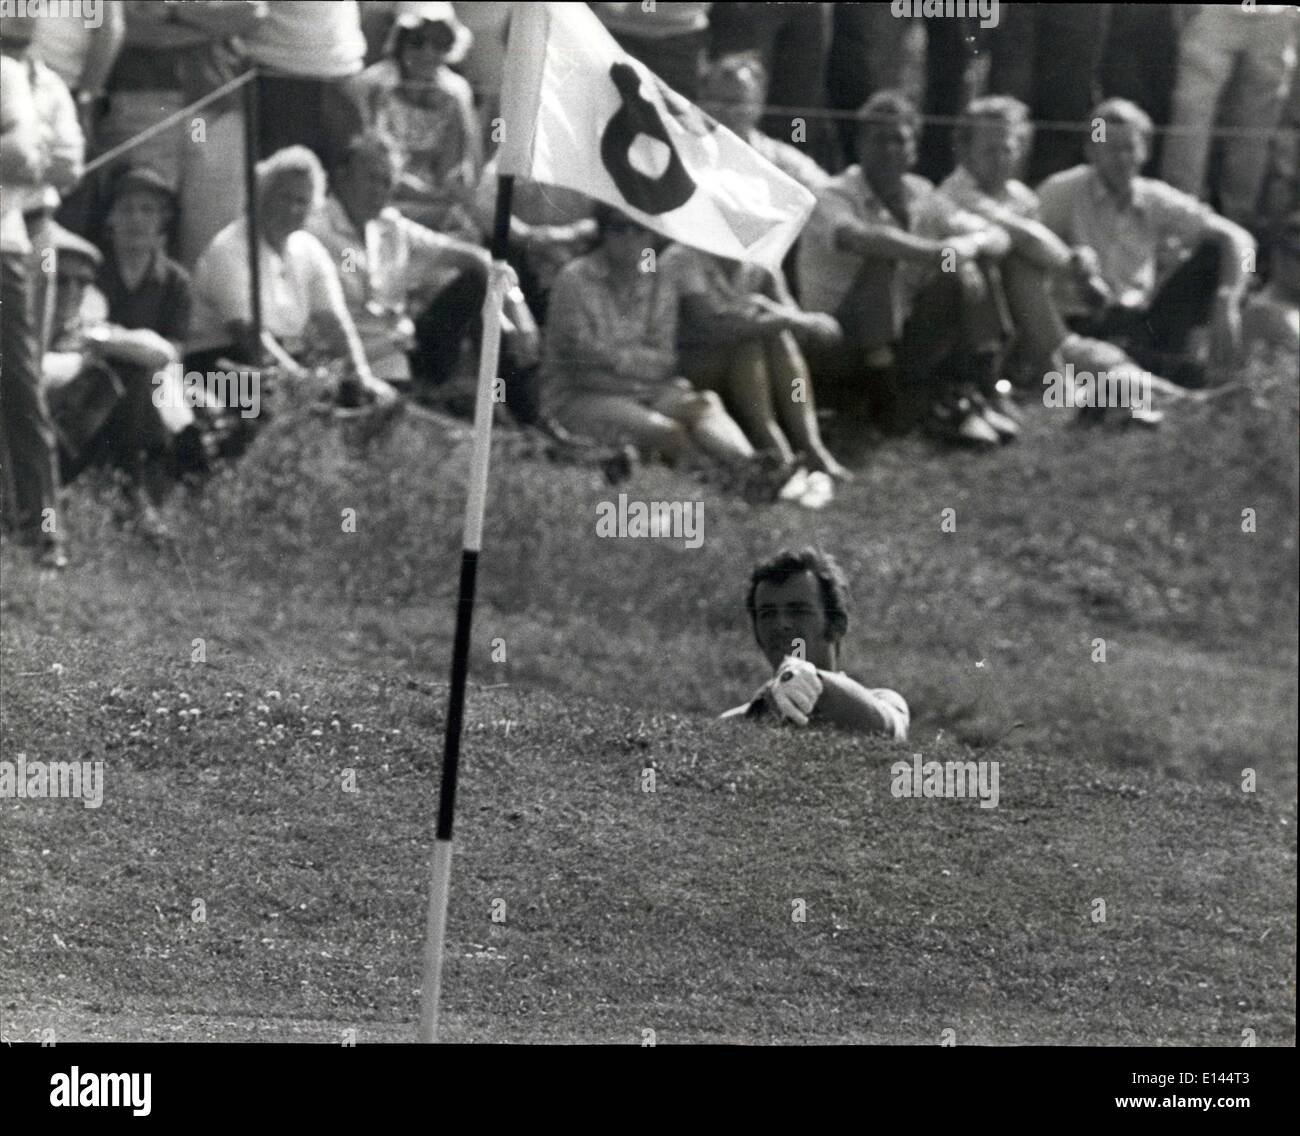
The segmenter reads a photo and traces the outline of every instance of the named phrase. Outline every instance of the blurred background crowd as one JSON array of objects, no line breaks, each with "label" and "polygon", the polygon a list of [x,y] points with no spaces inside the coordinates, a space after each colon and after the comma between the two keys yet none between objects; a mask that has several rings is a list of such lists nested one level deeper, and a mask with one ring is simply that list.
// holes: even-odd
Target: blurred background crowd
[{"label": "blurred background crowd", "polygon": [[[570,191],[521,182],[515,192],[502,362],[506,404],[513,422],[674,462],[714,462],[815,508],[850,471],[821,436],[832,411],[841,436],[924,428],[949,444],[996,446],[1015,439],[1024,421],[1015,404],[1053,367],[1145,370],[1174,401],[1228,383],[1252,341],[1283,350],[1300,343],[1300,93],[1296,64],[1297,10],[1290,5],[999,4],[995,16],[898,16],[890,3],[597,3],[589,5],[620,46],[817,195],[818,206],[780,275],[663,243],[625,216]],[[166,535],[156,507],[171,486],[246,445],[253,428],[219,404],[160,392],[157,376],[255,366],[307,383],[334,368],[340,402],[382,407],[404,400],[455,410],[464,404],[485,293],[509,5],[285,0],[105,1],[98,27],[72,17],[3,18],[3,296],[2,423],[5,529],[53,568],[68,563],[56,494],[88,465],[119,471],[125,508],[146,533]],[[244,164],[250,142],[257,159],[260,320],[252,319]],[[660,254],[653,274],[639,257],[648,246]],[[1154,426],[1159,411],[1124,416]]]}]

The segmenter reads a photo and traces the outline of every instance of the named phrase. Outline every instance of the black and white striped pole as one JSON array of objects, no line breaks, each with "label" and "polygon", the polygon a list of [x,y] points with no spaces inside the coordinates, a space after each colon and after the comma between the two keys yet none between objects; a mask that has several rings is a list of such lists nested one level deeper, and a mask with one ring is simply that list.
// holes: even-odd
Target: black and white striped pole
[{"label": "black and white striped pole", "polygon": [[477,387],[472,452],[466,507],[437,823],[428,906],[419,1034],[421,1043],[436,1042],[449,894],[455,804],[477,572],[484,516],[494,408],[493,389],[498,370],[502,310],[506,291],[511,286],[506,264],[514,177],[501,175],[498,180],[488,287],[483,309],[483,331]]}]

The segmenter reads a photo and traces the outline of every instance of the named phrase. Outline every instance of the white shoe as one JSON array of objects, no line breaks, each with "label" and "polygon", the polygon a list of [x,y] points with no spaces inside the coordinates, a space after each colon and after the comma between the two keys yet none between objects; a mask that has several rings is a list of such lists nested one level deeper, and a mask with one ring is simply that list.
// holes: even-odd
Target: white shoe
[{"label": "white shoe", "polygon": [[799,504],[806,509],[820,510],[830,503],[834,496],[834,483],[829,475],[820,471],[815,471],[807,475],[807,489],[799,499]]},{"label": "white shoe", "polygon": [[804,468],[799,467],[781,489],[778,494],[778,499],[785,501],[797,501],[808,491],[810,480],[810,474]]}]

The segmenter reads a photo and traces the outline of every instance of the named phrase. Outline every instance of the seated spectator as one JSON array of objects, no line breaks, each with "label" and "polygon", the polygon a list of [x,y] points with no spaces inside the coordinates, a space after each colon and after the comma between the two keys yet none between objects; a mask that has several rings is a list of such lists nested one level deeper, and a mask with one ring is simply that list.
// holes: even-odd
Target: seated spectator
[{"label": "seated spectator", "polygon": [[795,146],[765,133],[759,129],[766,99],[767,76],[762,64],[747,55],[737,54],[722,57],[710,64],[702,80],[701,107],[786,174],[814,193],[824,189],[831,176],[811,157]]},{"label": "seated spectator", "polygon": [[[406,383],[415,375],[421,392],[427,393],[450,379],[464,338],[480,315],[486,292],[490,257],[484,248],[433,231],[403,216],[390,202],[401,171],[401,158],[390,139],[369,131],[350,142],[334,175],[332,193],[309,217],[307,228],[333,256],[348,306],[374,374],[389,382]],[[536,418],[535,372],[540,355],[540,334],[516,287],[507,300],[503,317],[503,366],[508,406],[524,421]]]},{"label": "seated spectator", "polygon": [[457,18],[450,3],[402,3],[385,48],[384,58],[363,71],[356,84],[366,125],[394,138],[405,160],[404,172],[394,200],[402,214],[436,231],[477,242],[482,237],[472,211],[482,163],[480,129],[469,84],[449,66],[463,58],[472,36]]},{"label": "seated spectator", "polygon": [[[1096,291],[1105,287],[1095,280],[1098,260],[1090,248],[1071,248],[1040,221],[1038,196],[1013,175],[1025,155],[1031,131],[1026,106],[1010,96],[990,96],[973,101],[953,134],[959,166],[940,186],[940,191],[955,204],[1006,231],[1012,246],[1001,266],[1002,281],[1026,368],[1039,378],[1048,371],[1061,371],[1068,362],[1078,371],[1115,370],[1125,366],[1136,371],[1138,365],[1111,346],[1069,331],[1053,296],[1053,281],[1060,277]],[[1140,408],[1131,415],[1143,425],[1155,425],[1162,415]]]},{"label": "seated spectator", "polygon": [[757,448],[775,453],[784,465],[794,467],[797,452],[812,469],[845,480],[851,475],[832,455],[821,439],[812,392],[812,380],[796,337],[808,337],[834,347],[842,335],[832,316],[802,312],[781,281],[757,266],[729,260],[681,244],[662,254],[659,267],[678,281],[682,297],[678,341],[681,372],[694,387],[715,390]]},{"label": "seated spectator", "polygon": [[904,430],[925,420],[950,440],[989,446],[1015,436],[1019,426],[987,401],[996,393],[1003,341],[1009,329],[995,264],[1011,247],[1006,233],[953,204],[923,178],[913,174],[919,120],[913,105],[901,93],[885,91],[873,95],[859,112],[858,162],[833,179],[821,193],[799,243],[798,264],[805,308],[834,315],[846,334],[845,346],[833,352],[813,351],[813,372],[822,395],[851,415],[868,417],[885,430]]},{"label": "seated spectator", "polygon": [[774,672],[750,701],[723,714],[722,719],[748,718],[788,722],[797,726],[829,724],[860,732],[884,734],[894,740],[907,740],[911,712],[901,694],[887,688],[867,688],[840,670],[840,647],[848,628],[848,584],[842,570],[832,557],[812,548],[785,550],[754,568],[745,602],[757,644]]},{"label": "seated spectator", "polygon": [[673,463],[698,450],[728,465],[747,463],[754,457],[754,449],[714,392],[695,390],[678,371],[676,341],[681,294],[676,279],[667,271],[644,271],[645,254],[652,246],[652,234],[621,213],[603,204],[596,210],[601,242],[594,251],[573,261],[559,274],[553,292],[543,360],[543,399],[546,412],[570,432],[615,444],[631,443],[644,454],[656,454]]},{"label": "seated spectator", "polygon": [[1258,347],[1292,353],[1300,352],[1300,211],[1295,211],[1284,221],[1271,245],[1270,273],[1268,283],[1247,302],[1243,315],[1243,346],[1247,356]]},{"label": "seated spectator", "polygon": [[[1095,251],[1102,296],[1101,311],[1094,313],[1078,295],[1065,297],[1065,314],[1077,331],[1119,344],[1147,369],[1189,386],[1204,386],[1207,365],[1192,346],[1193,331],[1208,324],[1210,339],[1209,366],[1218,372],[1230,368],[1239,351],[1241,310],[1249,264],[1254,255],[1255,241],[1246,231],[1187,194],[1163,182],[1137,175],[1146,157],[1151,121],[1139,107],[1123,99],[1108,99],[1094,109],[1092,119],[1104,125],[1104,136],[1086,143],[1087,163],[1051,176],[1039,188],[1042,221],[1071,247],[1085,246]],[[1171,245],[1183,258],[1172,267],[1164,262]]]},{"label": "seated spectator", "polygon": [[259,163],[255,174],[258,204],[262,342],[253,343],[246,218],[237,220],[222,230],[199,259],[194,276],[195,308],[186,367],[198,371],[213,370],[221,359],[260,363],[264,350],[289,376],[304,377],[304,367],[321,354],[346,360],[362,386],[379,402],[388,402],[397,396],[391,385],[373,375],[347,305],[330,253],[304,228],[308,215],[324,201],[325,174],[314,154],[303,146],[288,147]]},{"label": "seated spectator", "polygon": [[[60,472],[67,483],[91,465],[104,465],[119,470],[128,517],[151,539],[166,538],[167,532],[155,509],[171,485],[175,469],[174,434],[153,401],[157,387],[155,376],[179,360],[177,346],[146,325],[124,326],[114,320],[110,301],[97,285],[107,285],[115,294],[120,314],[128,318],[152,316],[171,331],[181,329],[188,314],[188,288],[182,271],[170,261],[150,255],[160,246],[162,208],[147,199],[156,193],[127,174],[127,184],[118,190],[110,224],[122,260],[110,266],[92,244],[57,225],[53,235],[57,258],[57,281],[51,345],[41,367],[60,444]],[[144,276],[135,279],[147,234],[150,238]],[[183,405],[178,412],[185,421],[170,419],[178,431],[193,418]],[[123,277],[135,277],[132,288]]]}]

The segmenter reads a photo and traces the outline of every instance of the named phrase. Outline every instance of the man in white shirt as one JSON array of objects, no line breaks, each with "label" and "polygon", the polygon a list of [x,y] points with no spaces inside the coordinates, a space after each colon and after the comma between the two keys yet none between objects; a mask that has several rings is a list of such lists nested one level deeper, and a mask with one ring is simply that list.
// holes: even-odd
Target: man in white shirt
[{"label": "man in white shirt", "polygon": [[758,565],[752,573],[747,602],[755,638],[774,673],[750,701],[721,715],[725,719],[740,718],[782,720],[800,726],[825,723],[860,732],[877,733],[906,741],[911,711],[901,695],[887,688],[866,688],[839,668],[839,646],[847,630],[848,588],[842,570],[831,556],[811,547],[797,551],[787,550]]}]

